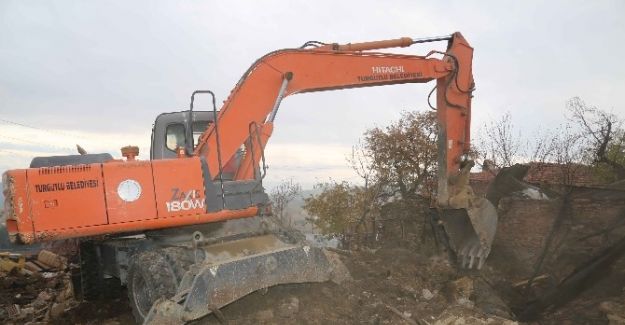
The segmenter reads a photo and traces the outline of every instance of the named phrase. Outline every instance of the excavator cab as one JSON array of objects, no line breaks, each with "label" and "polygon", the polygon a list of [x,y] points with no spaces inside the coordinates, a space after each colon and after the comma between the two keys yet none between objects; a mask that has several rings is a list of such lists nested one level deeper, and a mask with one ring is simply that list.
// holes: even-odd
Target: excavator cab
[{"label": "excavator cab", "polygon": [[[186,128],[188,123],[189,111],[181,111],[177,112],[163,113],[156,117],[152,130],[150,156],[150,160],[176,158],[176,149],[180,147],[184,148],[186,145]],[[205,111],[194,111],[192,117],[192,134],[194,139],[194,143],[198,144],[198,138],[214,120],[213,116],[213,112]]]},{"label": "excavator cab", "polygon": [[[211,111],[192,111],[192,121],[189,121],[189,111],[182,111],[178,112],[171,112],[158,115],[153,125],[151,139],[150,160],[168,159],[172,159],[177,157],[176,149],[185,147],[187,134],[186,129],[189,122],[192,126],[192,131],[193,143],[197,144],[200,136],[214,121],[214,113]],[[241,161],[244,151],[240,148],[232,158],[225,163],[222,169],[222,179],[226,181],[230,181],[234,179],[235,173]]]}]

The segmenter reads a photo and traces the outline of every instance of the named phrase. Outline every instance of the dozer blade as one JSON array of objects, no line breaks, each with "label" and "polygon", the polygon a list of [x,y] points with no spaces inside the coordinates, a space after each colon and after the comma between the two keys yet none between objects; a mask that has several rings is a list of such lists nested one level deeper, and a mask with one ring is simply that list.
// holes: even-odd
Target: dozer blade
[{"label": "dozer blade", "polygon": [[161,298],[155,302],[143,324],[182,324],[202,317],[255,291],[280,284],[331,281],[339,283],[350,277],[346,268],[334,253],[302,243],[292,244],[284,242],[273,235],[265,235],[212,245],[199,249],[198,253],[204,256],[203,262],[197,263],[185,275],[175,296]]},{"label": "dozer blade", "polygon": [[444,209],[440,217],[451,247],[456,253],[459,264],[463,268],[474,268],[481,269],[490,252],[492,242],[496,231],[498,218],[496,209],[488,200],[481,198],[475,198],[472,207],[465,209]]}]

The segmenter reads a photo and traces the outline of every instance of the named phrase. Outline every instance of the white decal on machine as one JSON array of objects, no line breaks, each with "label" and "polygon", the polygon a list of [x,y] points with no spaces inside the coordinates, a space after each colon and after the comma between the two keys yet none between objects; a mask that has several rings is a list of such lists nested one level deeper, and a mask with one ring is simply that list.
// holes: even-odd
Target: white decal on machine
[{"label": "white decal on machine", "polygon": [[404,71],[404,67],[402,66],[373,66],[372,68],[371,66],[372,72],[373,74],[388,73],[403,73]]},{"label": "white decal on machine", "polygon": [[[142,190],[140,183],[135,180],[131,179],[127,179],[119,183],[117,189],[117,193],[120,199],[126,202],[133,202],[137,200],[141,196]],[[95,184],[97,185],[97,181]]]},{"label": "white decal on machine", "polygon": [[197,209],[203,209],[205,204],[204,199],[200,195],[198,190],[193,190],[183,191],[177,188],[172,188],[172,196],[170,201],[166,202],[167,210],[168,212],[172,212],[185,211]]},{"label": "white decal on machine", "polygon": [[402,64],[397,66],[371,66],[371,73],[366,75],[360,75],[356,76],[358,82],[384,82],[396,80],[417,79],[423,77],[423,72],[417,72],[407,71]]}]

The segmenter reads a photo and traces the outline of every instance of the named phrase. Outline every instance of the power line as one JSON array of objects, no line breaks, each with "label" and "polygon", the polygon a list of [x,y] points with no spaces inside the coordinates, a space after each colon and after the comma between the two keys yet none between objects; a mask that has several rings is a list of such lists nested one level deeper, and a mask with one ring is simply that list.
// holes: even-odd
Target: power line
[{"label": "power line", "polygon": [[5,138],[11,140],[18,141],[26,143],[43,147],[46,147],[59,150],[74,151],[74,149],[73,149],[66,147],[57,146],[48,144],[44,144],[37,142],[28,140],[21,138],[12,137],[1,134],[0,135],[1,138]]},{"label": "power line", "polygon": [[75,137],[78,135],[74,135],[60,131],[47,129],[30,125],[25,124],[23,123],[11,121],[3,118],[0,118],[0,122],[2,122],[26,128],[42,131],[54,134],[66,136],[71,137]]},{"label": "power line", "polygon": [[10,150],[0,149],[0,153],[5,153],[14,155],[18,155],[26,157],[30,157],[31,158],[36,157],[35,155],[31,154],[27,154],[20,152],[12,151]]},{"label": "power line", "polygon": [[317,166],[307,166],[285,165],[278,165],[268,164],[269,169],[286,169],[295,170],[316,171],[326,170],[343,169],[350,169],[350,167],[348,166],[339,165]]}]

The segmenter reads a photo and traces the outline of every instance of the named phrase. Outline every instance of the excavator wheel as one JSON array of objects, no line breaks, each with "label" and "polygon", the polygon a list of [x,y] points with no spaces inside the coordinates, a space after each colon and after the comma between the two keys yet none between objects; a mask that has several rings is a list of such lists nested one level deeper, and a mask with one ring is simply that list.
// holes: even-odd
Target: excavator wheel
[{"label": "excavator wheel", "polygon": [[96,244],[92,241],[84,241],[80,243],[79,255],[80,257],[80,285],[83,299],[91,301],[101,298],[104,287],[103,278],[98,258]]},{"label": "excavator wheel", "polygon": [[142,324],[150,309],[155,301],[162,297],[168,298],[173,296],[176,292],[178,283],[176,273],[171,265],[167,260],[166,255],[157,250],[151,250],[134,255],[130,264],[127,276],[127,291],[131,308],[134,316],[138,324]]}]

